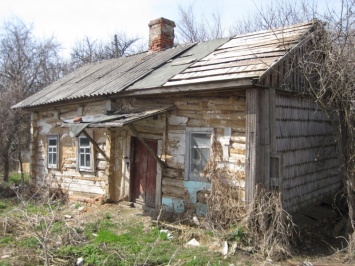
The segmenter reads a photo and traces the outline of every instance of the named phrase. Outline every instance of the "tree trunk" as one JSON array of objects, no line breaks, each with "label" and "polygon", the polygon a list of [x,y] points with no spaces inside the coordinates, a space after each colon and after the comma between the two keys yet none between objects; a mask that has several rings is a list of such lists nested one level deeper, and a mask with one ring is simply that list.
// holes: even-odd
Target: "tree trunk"
[{"label": "tree trunk", "polygon": [[4,171],[3,174],[3,178],[5,182],[8,182],[9,176],[9,171],[10,167],[9,163],[9,159],[8,155],[6,151],[4,151],[3,154],[2,158]]},{"label": "tree trunk", "polygon": [[344,112],[340,112],[340,123],[339,127],[340,131],[340,142],[339,144],[341,160],[340,172],[344,179],[344,183],[346,187],[347,200],[348,210],[348,216],[350,228],[347,228],[350,244],[349,246],[353,246],[355,243],[355,185],[354,162],[354,146],[352,132],[352,127],[351,120]]}]

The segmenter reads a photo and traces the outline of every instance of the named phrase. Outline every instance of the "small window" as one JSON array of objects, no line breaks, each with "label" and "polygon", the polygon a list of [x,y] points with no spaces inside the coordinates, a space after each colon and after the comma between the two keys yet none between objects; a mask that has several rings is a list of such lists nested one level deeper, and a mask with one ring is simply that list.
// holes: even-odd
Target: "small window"
[{"label": "small window", "polygon": [[58,168],[58,136],[48,136],[47,141],[47,167],[50,168],[54,168],[54,169]]},{"label": "small window", "polygon": [[78,153],[78,166],[79,170],[92,170],[93,163],[92,162],[92,152],[91,145],[89,139],[85,136],[80,136],[78,142],[79,142]]},{"label": "small window", "polygon": [[186,166],[187,180],[192,180],[199,181],[207,164],[210,157],[211,143],[212,129],[187,129],[187,162]]}]

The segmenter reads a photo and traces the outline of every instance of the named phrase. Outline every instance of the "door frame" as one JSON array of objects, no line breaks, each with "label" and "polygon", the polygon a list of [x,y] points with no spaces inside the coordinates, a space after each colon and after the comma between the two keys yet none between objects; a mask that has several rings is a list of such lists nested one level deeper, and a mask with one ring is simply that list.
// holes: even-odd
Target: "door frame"
[{"label": "door frame", "polygon": [[[135,154],[134,139],[135,137],[139,142],[140,140],[136,137],[131,135],[130,140],[130,162],[129,187],[129,200],[133,202],[133,197],[132,193],[134,180],[134,158]],[[162,170],[160,165],[157,161],[156,163],[157,171],[156,177],[155,200],[155,209],[159,209],[161,205],[162,195]],[[162,139],[156,136],[148,135],[150,136],[145,136],[145,134],[142,134],[143,138],[149,140],[153,140],[157,141],[157,155],[160,159],[162,155],[163,142]],[[149,208],[151,207],[143,205],[146,207]]]}]

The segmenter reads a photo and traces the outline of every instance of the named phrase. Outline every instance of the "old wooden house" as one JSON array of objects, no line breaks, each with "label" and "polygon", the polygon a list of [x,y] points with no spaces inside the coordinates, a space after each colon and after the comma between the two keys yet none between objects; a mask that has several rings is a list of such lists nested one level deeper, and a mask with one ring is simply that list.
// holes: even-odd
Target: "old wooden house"
[{"label": "old wooden house", "polygon": [[259,183],[281,192],[284,208],[290,212],[313,203],[338,191],[341,185],[339,178],[335,143],[329,138],[331,127],[327,118],[312,100],[299,92],[304,89],[302,80],[292,68],[292,59],[306,44],[319,25],[316,21],[283,28],[258,32],[194,44],[183,44],[174,46],[174,22],[161,18],[150,22],[149,51],[125,57],[85,65],[14,106],[31,112],[31,181],[37,186],[60,187],[71,195],[82,195],[115,202],[125,198],[151,208],[165,207],[178,212],[204,212],[206,207],[197,196],[199,191],[213,189],[204,171],[207,164],[211,161],[228,170],[225,178],[238,188],[240,200],[247,203],[252,201],[255,185]]}]

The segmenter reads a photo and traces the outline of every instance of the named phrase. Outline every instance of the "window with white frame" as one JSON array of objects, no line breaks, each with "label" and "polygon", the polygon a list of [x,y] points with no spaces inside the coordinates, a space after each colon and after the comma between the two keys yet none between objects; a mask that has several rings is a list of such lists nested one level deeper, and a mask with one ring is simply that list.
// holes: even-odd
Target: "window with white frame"
[{"label": "window with white frame", "polygon": [[211,139],[213,131],[211,128],[188,128],[186,132],[187,132],[186,137],[187,158],[185,166],[186,176],[186,180],[191,180],[200,181],[201,176],[203,176],[203,172],[207,164],[210,157],[211,147]]},{"label": "window with white frame", "polygon": [[93,160],[92,162],[93,157],[91,145],[90,140],[85,136],[79,136],[78,143],[78,166],[79,170],[92,170],[93,168]]},{"label": "window with white frame", "polygon": [[56,135],[52,135],[54,136],[48,136],[47,139],[47,167],[50,168],[58,168],[58,136]]}]

